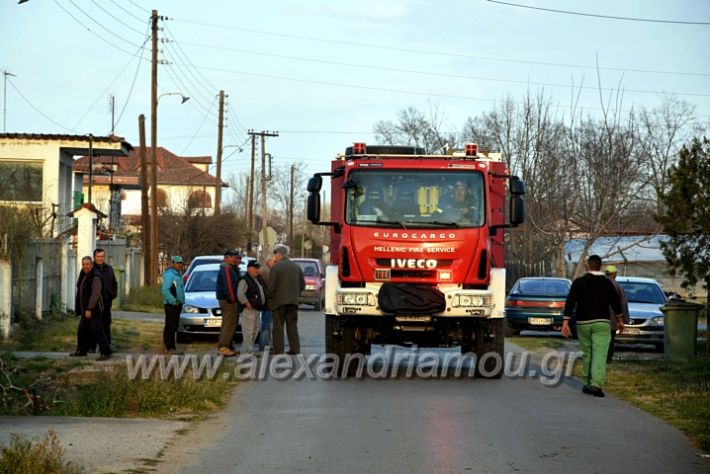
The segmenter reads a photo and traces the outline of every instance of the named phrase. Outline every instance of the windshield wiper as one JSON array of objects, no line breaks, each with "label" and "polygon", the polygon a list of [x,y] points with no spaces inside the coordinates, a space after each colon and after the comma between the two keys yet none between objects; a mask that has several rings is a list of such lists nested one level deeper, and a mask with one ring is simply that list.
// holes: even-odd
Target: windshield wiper
[{"label": "windshield wiper", "polygon": [[446,227],[459,228],[461,227],[459,223],[451,221],[429,221],[431,222],[427,222],[427,224],[431,224],[438,225]]}]

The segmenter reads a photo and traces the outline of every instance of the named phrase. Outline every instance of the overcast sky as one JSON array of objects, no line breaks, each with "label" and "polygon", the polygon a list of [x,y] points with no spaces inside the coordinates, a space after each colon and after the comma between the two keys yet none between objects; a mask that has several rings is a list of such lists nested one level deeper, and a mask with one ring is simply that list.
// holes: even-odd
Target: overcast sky
[{"label": "overcast sky", "polygon": [[[248,169],[247,129],[279,131],[280,137],[267,139],[267,150],[273,154],[276,166],[304,162],[308,173],[328,170],[330,160],[354,141],[374,142],[373,125],[380,120],[394,120],[401,109],[411,106],[423,111],[438,107],[448,130],[460,130],[467,118],[491,109],[506,96],[519,101],[526,91],[542,90],[559,105],[559,113],[568,115],[573,93],[571,85],[582,86],[579,105],[591,114],[598,114],[600,106],[596,65],[598,59],[601,88],[624,88],[623,109],[658,105],[661,93],[673,93],[695,105],[700,118],[710,123],[710,3],[706,0],[625,0],[607,1],[520,0],[517,4],[589,14],[662,21],[634,21],[543,11],[481,0],[324,0],[247,1],[33,0],[23,4],[5,0],[0,5],[0,70],[8,72],[6,132],[26,133],[67,133],[105,135],[111,131],[110,95],[115,96],[116,133],[138,146],[138,114],[150,115],[149,15],[152,8],[171,19],[161,22],[160,37],[171,41],[160,45],[159,93],[180,92],[191,98],[182,106],[178,96],[163,96],[159,102],[159,145],[183,155],[216,155],[217,93],[222,88],[228,93],[226,145],[237,145],[225,149],[224,177]],[[706,22],[701,25],[669,22]]]}]

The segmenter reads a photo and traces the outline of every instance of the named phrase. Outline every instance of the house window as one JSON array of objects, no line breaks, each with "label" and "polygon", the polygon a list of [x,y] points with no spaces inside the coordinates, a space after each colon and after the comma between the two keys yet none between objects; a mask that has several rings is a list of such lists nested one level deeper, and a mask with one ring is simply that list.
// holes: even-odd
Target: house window
[{"label": "house window", "polygon": [[0,201],[41,202],[43,193],[43,164],[39,162],[0,161]]},{"label": "house window", "polygon": [[189,197],[188,204],[188,208],[212,208],[211,200],[211,196],[206,192],[202,190],[198,190],[191,193]]}]

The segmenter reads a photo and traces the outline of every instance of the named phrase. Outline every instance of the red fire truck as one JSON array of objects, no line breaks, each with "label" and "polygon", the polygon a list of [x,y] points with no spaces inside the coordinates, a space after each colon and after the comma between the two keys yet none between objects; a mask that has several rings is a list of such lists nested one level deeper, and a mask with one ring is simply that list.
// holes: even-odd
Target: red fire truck
[{"label": "red fire truck", "polygon": [[[315,224],[330,226],[331,265],[326,267],[325,352],[337,354],[342,362],[348,354],[369,354],[371,344],[399,344],[423,347],[460,347],[462,353],[474,352],[479,361],[492,352],[491,364],[503,358],[505,284],[504,237],[506,228],[520,225],[524,219],[524,182],[508,173],[499,154],[479,153],[477,145],[468,143],[464,151],[440,155],[427,154],[420,148],[401,146],[368,146],[363,143],[356,143],[332,161],[331,172],[316,173],[308,182],[308,219]],[[324,175],[331,178],[331,220],[321,223],[320,194]],[[493,377],[499,377],[503,366],[499,361],[501,371],[486,372]]]}]

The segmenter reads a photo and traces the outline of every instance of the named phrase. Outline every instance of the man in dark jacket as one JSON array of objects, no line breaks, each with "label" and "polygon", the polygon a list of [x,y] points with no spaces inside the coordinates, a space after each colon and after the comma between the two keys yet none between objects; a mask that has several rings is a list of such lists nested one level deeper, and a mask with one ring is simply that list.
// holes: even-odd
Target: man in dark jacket
[{"label": "man in dark jacket", "polygon": [[222,263],[218,272],[216,286],[216,298],[218,299],[222,315],[222,324],[220,330],[218,342],[218,352],[225,357],[231,357],[236,355],[235,351],[231,349],[231,344],[238,322],[238,285],[240,277],[238,267],[241,260],[241,254],[234,250],[227,250],[224,255],[224,262]]},{"label": "man in dark jacket", "polygon": [[279,244],[274,247],[273,251],[275,263],[270,271],[267,287],[267,300],[273,315],[273,334],[274,354],[284,354],[284,325],[285,323],[289,346],[288,354],[294,355],[300,353],[300,344],[297,326],[298,308],[298,303],[301,292],[305,289],[305,281],[303,273],[300,267],[288,258],[289,247]]},{"label": "man in dark jacket", "polygon": [[94,266],[91,256],[84,256],[81,263],[82,269],[78,278],[75,300],[75,313],[80,319],[77,335],[77,350],[69,355],[74,356],[86,356],[91,338],[97,342],[101,353],[99,360],[106,360],[110,358],[112,352],[104,334],[102,321],[103,311],[103,283],[101,275]]},{"label": "man in dark jacket", "polygon": [[610,307],[616,316],[618,328],[623,331],[623,318],[622,309],[618,293],[612,283],[601,270],[601,257],[592,254],[587,261],[587,272],[573,282],[565,304],[562,334],[566,337],[570,336],[569,320],[576,309],[576,320],[579,344],[583,354],[583,392],[600,397],[604,396],[602,389],[606,376],[606,368],[608,349],[611,339],[611,330],[609,312]]},{"label": "man in dark jacket", "polygon": [[[106,255],[104,249],[95,249],[93,254],[94,256],[94,266],[101,275],[103,282],[103,301],[104,311],[102,317],[102,323],[105,336],[109,345],[111,344],[111,328],[112,316],[111,312],[112,302],[117,296],[118,292],[117,283],[113,267],[105,262]],[[90,351],[95,352],[97,342],[92,340],[90,346]]]}]

